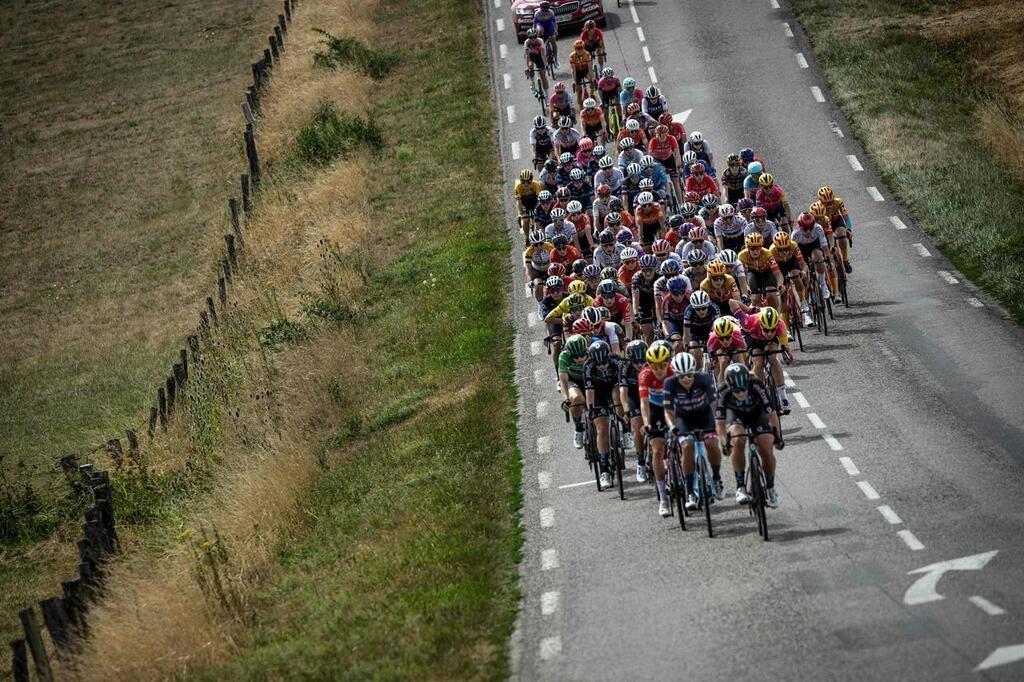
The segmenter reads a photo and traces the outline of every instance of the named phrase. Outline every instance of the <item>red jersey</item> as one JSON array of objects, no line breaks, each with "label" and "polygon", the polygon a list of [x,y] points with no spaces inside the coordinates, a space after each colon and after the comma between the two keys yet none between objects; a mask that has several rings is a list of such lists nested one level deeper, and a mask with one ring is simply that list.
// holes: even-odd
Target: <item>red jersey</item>
[{"label": "red jersey", "polygon": [[696,175],[692,174],[686,179],[684,192],[695,192],[701,196],[708,194],[719,195],[719,189],[714,179],[710,177],[707,173],[704,173],[699,182]]},{"label": "red jersey", "polygon": [[672,135],[666,135],[664,140],[660,140],[658,136],[656,135],[650,139],[648,146],[648,153],[655,159],[659,161],[664,161],[673,157],[679,148],[678,142]]},{"label": "red jersey", "polygon": [[633,275],[640,270],[638,262],[634,262],[634,266],[631,270],[627,268],[625,264],[621,265],[618,271],[618,275],[619,281],[623,283],[625,286],[630,287],[631,285]]},{"label": "red jersey", "polygon": [[612,317],[619,317],[623,323],[631,321],[630,310],[630,304],[628,299],[620,293],[616,292],[610,300],[603,296],[596,297],[594,301],[594,306],[603,306],[609,309]]},{"label": "red jersey", "polygon": [[662,298],[662,315],[665,320],[682,321],[684,317],[684,313],[689,304],[689,298],[688,293],[683,295],[681,299],[675,299],[671,293],[666,293]]},{"label": "red jersey", "polygon": [[664,381],[674,375],[670,366],[666,367],[667,371],[664,378],[660,379],[656,377],[654,373],[649,366],[645,366],[638,375],[638,390],[640,398],[647,398],[653,407],[663,408],[663,389]]},{"label": "red jersey", "polygon": [[713,330],[709,336],[707,344],[707,348],[709,352],[722,351],[737,351],[746,350],[746,344],[740,331],[736,330],[728,339],[721,339]]},{"label": "red jersey", "polygon": [[603,45],[603,34],[598,28],[591,30],[584,29],[580,34],[579,39],[583,41],[587,50],[592,50],[601,45]]},{"label": "red jersey", "polygon": [[[559,253],[559,249],[554,249],[549,253],[550,263],[561,263],[567,266],[567,268],[574,262],[582,257],[581,252],[573,245],[571,244],[566,247],[564,254]],[[568,285],[568,280],[566,280],[566,285]]]}]

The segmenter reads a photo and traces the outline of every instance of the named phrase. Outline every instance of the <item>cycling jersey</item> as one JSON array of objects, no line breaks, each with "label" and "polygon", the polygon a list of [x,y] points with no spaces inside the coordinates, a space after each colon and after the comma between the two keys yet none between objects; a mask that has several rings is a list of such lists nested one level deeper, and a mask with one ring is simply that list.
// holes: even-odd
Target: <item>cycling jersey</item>
[{"label": "cycling jersey", "polygon": [[540,38],[536,37],[531,39],[527,39],[524,43],[524,51],[532,55],[543,56],[545,48],[545,42]]},{"label": "cycling jersey", "polygon": [[[645,366],[641,371],[638,378],[639,392],[640,397],[648,399],[652,407],[660,409],[664,407],[664,382],[673,376],[671,367],[667,367],[665,376],[660,379],[656,376],[649,366]],[[656,410],[654,415],[656,418]]]},{"label": "cycling jersey", "polygon": [[761,234],[766,247],[772,243],[778,231],[776,223],[770,220],[765,220],[760,229],[758,228],[757,224],[751,221],[744,230],[744,236],[756,233]]},{"label": "cycling jersey", "polygon": [[[683,261],[687,261],[690,254],[698,249],[697,243],[690,241],[680,243],[675,252],[680,256]],[[708,240],[702,240],[699,248],[703,251],[706,256],[708,261],[713,260],[717,254],[717,250],[714,244]]]},{"label": "cycling jersey", "polygon": [[714,380],[709,373],[699,372],[694,375],[692,383],[688,390],[681,384],[679,376],[673,376],[666,379],[663,385],[663,399],[665,409],[677,415],[692,414],[707,410],[714,404],[717,398],[717,391]]},{"label": "cycling jersey", "polygon": [[576,152],[580,141],[583,135],[576,128],[560,128],[553,136],[554,142],[560,146],[562,152],[568,151],[574,153]]},{"label": "cycling jersey", "polygon": [[[557,322],[561,322],[563,316],[569,313],[569,297],[567,296],[546,316],[545,321],[546,323]],[[584,306],[589,306],[593,304],[593,299],[591,296],[584,294]]]},{"label": "cycling jersey", "polygon": [[611,245],[611,249],[609,252],[604,245],[595,248],[593,255],[593,264],[602,269],[606,267],[613,267],[618,268],[621,261],[620,255],[624,246],[616,242]]},{"label": "cycling jersey", "polygon": [[759,434],[771,431],[765,418],[773,412],[772,404],[763,382],[751,376],[749,383],[749,388],[742,400],[736,397],[727,385],[722,386],[718,395],[718,406],[715,413],[715,419],[725,420],[730,424],[738,423],[753,429]]},{"label": "cycling jersey", "polygon": [[607,184],[611,189],[611,195],[617,195],[623,183],[625,176],[620,168],[613,167],[606,170],[599,170],[594,177],[594,185],[598,187],[603,184]]},{"label": "cycling jersey", "polygon": [[744,187],[744,182],[747,176],[747,171],[741,166],[729,166],[723,172],[721,179],[722,184],[728,189],[733,190],[742,191]]},{"label": "cycling jersey", "polygon": [[714,233],[716,237],[728,238],[733,239],[743,236],[748,224],[746,220],[741,216],[735,214],[728,219],[721,217],[717,218],[714,222]]},{"label": "cycling jersey", "polygon": [[641,206],[637,207],[635,214],[636,223],[641,226],[655,224],[659,224],[664,214],[662,208],[657,204],[651,204],[647,207]]},{"label": "cycling jersey", "polygon": [[766,330],[761,326],[758,314],[761,308],[755,308],[749,313],[740,310],[733,314],[741,326],[744,334],[752,339],[763,342],[771,342],[777,340],[781,346],[786,347],[789,340],[787,327],[781,316],[774,330]]},{"label": "cycling jersey", "polygon": [[545,287],[545,294],[540,302],[539,306],[543,317],[545,317],[563,300],[564,296],[560,296],[556,298],[548,293],[547,287]]},{"label": "cycling jersey", "polygon": [[684,317],[686,310],[689,306],[688,297],[685,293],[679,298],[674,297],[671,293],[667,293],[662,298],[662,316],[664,320],[682,323],[684,321]]},{"label": "cycling jersey", "polygon": [[798,245],[793,242],[787,249],[783,250],[774,245],[769,249],[769,253],[780,266],[782,270],[782,264],[786,264],[786,270],[799,269],[804,265],[805,261]]},{"label": "cycling jersey", "polygon": [[644,96],[641,103],[642,112],[655,119],[667,110],[668,104],[666,99],[662,96],[655,98]]},{"label": "cycling jersey", "polygon": [[688,305],[683,315],[683,324],[684,328],[689,328],[690,332],[690,338],[706,343],[708,337],[714,322],[721,314],[719,307],[712,302],[709,307],[707,312],[704,316],[700,316],[692,305]]},{"label": "cycling jersey", "polygon": [[743,249],[738,255],[738,259],[744,266],[748,272],[757,272],[761,273],[769,271],[775,272],[779,271],[778,265],[767,249],[762,248],[756,258],[749,249]]},{"label": "cycling jersey", "polygon": [[580,113],[580,119],[583,124],[589,127],[597,127],[602,126],[604,117],[603,112],[599,107],[594,107],[590,109],[584,108]]},{"label": "cycling jersey", "polygon": [[711,156],[712,152],[709,144],[705,141],[699,145],[695,145],[688,141],[684,145],[684,152],[691,151],[695,153],[698,160],[706,162],[708,168],[711,168]]},{"label": "cycling jersey", "polygon": [[533,27],[546,36],[557,36],[557,18],[553,10],[543,10],[539,9],[534,13],[533,22]]},{"label": "cycling jersey", "polygon": [[538,246],[531,245],[527,247],[524,253],[524,260],[529,262],[532,268],[536,271],[546,274],[547,268],[551,261],[551,254],[554,248],[549,242],[545,242]]},{"label": "cycling jersey", "polygon": [[781,186],[775,184],[767,190],[763,187],[758,190],[755,196],[755,204],[768,210],[780,208],[786,200],[785,192]]},{"label": "cycling jersey", "polygon": [[590,53],[584,49],[585,50],[571,52],[569,56],[569,62],[573,69],[578,72],[588,72],[592,62],[592,58]]},{"label": "cycling jersey", "polygon": [[639,308],[637,311],[638,318],[643,317],[647,317],[653,314],[654,306],[654,279],[647,280],[642,270],[638,270],[633,276],[631,282],[631,290],[638,298]]},{"label": "cycling jersey", "polygon": [[559,353],[558,362],[558,374],[567,374],[570,382],[582,387],[584,383],[584,364],[575,362],[571,355],[568,351],[563,350]]},{"label": "cycling jersey", "polygon": [[700,286],[701,290],[708,294],[714,303],[719,304],[720,308],[727,309],[727,302],[732,299],[739,299],[739,291],[735,279],[729,275],[725,275],[721,284],[714,284],[711,277],[706,277]]},{"label": "cycling jersey", "polygon": [[589,29],[584,29],[580,34],[578,38],[584,42],[586,49],[593,50],[602,45],[603,45],[603,35],[599,28]]},{"label": "cycling jersey", "polygon": [[621,82],[617,77],[611,76],[613,77],[601,77],[598,81],[597,85],[599,90],[603,93],[608,93],[613,94],[619,91],[621,87]]},{"label": "cycling jersey", "polygon": [[627,322],[631,321],[630,308],[630,302],[625,296],[617,292],[610,297],[602,296],[596,297],[594,305],[606,307],[610,312],[612,319],[617,322]]},{"label": "cycling jersey", "polygon": [[[667,282],[671,278],[664,275],[657,278],[654,283],[654,294],[658,297],[663,297],[669,294]],[[688,297],[692,292],[691,284],[688,278],[684,275],[676,275],[682,277],[686,284],[685,289],[685,295]]]},{"label": "cycling jersey", "polygon": [[719,195],[719,189],[714,179],[708,173],[704,173],[699,180],[694,174],[686,178],[684,192],[695,192],[701,196],[708,194]]},{"label": "cycling jersey", "polygon": [[621,265],[618,270],[618,277],[620,282],[631,289],[632,281],[633,277],[638,273],[640,269],[638,263],[634,261],[632,269],[627,268],[625,264]]},{"label": "cycling jersey", "polygon": [[634,88],[633,92],[623,89],[620,95],[620,104],[623,111],[627,109],[628,105],[634,103],[640,104],[643,97],[642,91],[638,88]]},{"label": "cycling jersey", "polygon": [[571,243],[576,235],[576,229],[574,224],[568,220],[564,220],[561,229],[553,222],[545,227],[545,235],[549,242],[556,236],[560,234],[564,235]]},{"label": "cycling jersey", "polygon": [[553,92],[549,98],[549,105],[553,111],[557,112],[566,113],[570,112],[572,107],[572,101],[571,96],[568,92],[565,91],[561,92]]},{"label": "cycling jersey", "polygon": [[536,204],[538,195],[542,188],[539,182],[532,180],[527,183],[518,180],[514,187],[514,194],[517,199],[532,208]]},{"label": "cycling jersey", "polygon": [[746,351],[746,344],[741,332],[737,330],[731,334],[727,340],[719,337],[714,331],[709,335],[707,343],[707,350],[712,353],[731,352]]},{"label": "cycling jersey", "polygon": [[570,244],[560,250],[556,248],[550,253],[550,259],[552,263],[561,263],[569,267],[574,262],[582,257],[581,252],[574,245]]},{"label": "cycling jersey", "polygon": [[809,230],[802,227],[794,230],[791,235],[791,239],[799,245],[816,245],[816,248],[827,249],[828,242],[825,230],[819,223],[815,223],[813,228]]},{"label": "cycling jersey", "polygon": [[619,368],[620,359],[612,356],[604,369],[600,368],[592,361],[588,360],[584,367],[584,389],[595,391],[595,404],[607,404],[611,399],[613,390],[618,386]]},{"label": "cycling jersey", "polygon": [[666,135],[663,141],[657,135],[649,140],[648,153],[655,159],[659,161],[664,161],[670,159],[674,161],[675,155],[678,151],[678,143],[676,139],[670,135]]}]

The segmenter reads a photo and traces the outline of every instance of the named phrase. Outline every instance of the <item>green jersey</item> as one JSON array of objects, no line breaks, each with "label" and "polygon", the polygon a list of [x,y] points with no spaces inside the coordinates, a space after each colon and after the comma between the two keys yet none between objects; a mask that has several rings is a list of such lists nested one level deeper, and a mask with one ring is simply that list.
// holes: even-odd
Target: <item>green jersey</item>
[{"label": "green jersey", "polygon": [[578,384],[582,387],[584,380],[584,370],[585,364],[576,363],[571,354],[567,351],[560,351],[558,362],[558,374],[564,373],[568,375],[570,380]]}]

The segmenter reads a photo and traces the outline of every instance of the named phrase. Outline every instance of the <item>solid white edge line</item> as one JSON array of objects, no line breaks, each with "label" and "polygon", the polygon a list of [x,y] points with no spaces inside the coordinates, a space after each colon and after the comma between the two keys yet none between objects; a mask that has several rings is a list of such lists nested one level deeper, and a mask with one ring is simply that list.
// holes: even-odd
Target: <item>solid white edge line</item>
[{"label": "solid white edge line", "polygon": [[501,58],[503,59],[507,58],[507,46],[504,44],[500,44],[499,47],[499,53]]},{"label": "solid white edge line", "polygon": [[810,412],[805,416],[807,416],[812,425],[817,429],[825,429],[826,425],[816,413]]},{"label": "solid white edge line", "polygon": [[851,167],[854,171],[861,172],[864,170],[863,167],[855,155],[847,155],[847,160]]},{"label": "solid white edge line", "polygon": [[798,65],[801,69],[805,69],[809,68],[809,66],[805,56],[801,53],[797,52],[796,55],[796,60]]},{"label": "solid white edge line", "polygon": [[880,496],[870,483],[864,480],[857,481],[857,485],[869,500],[875,500],[880,499]]},{"label": "solid white edge line", "polygon": [[651,62],[651,57],[648,46],[643,46],[642,48],[642,52],[645,62]]},{"label": "solid white edge line", "polygon": [[850,457],[839,457],[839,461],[849,476],[857,476],[860,474],[859,470]]},{"label": "solid white edge line", "polygon": [[810,90],[816,102],[821,103],[825,103],[825,98],[821,89],[817,86],[811,86]]},{"label": "solid white edge line", "polygon": [[794,34],[788,22],[782,22],[783,27],[785,35],[789,38],[793,38]]},{"label": "solid white edge line", "polygon": [[791,394],[797,403],[802,409],[806,409],[810,407],[810,403],[803,394],[802,392],[796,391]]},{"label": "solid white edge line", "polygon": [[638,26],[636,28],[639,42],[645,42],[645,36],[642,27]]},{"label": "solid white edge line", "polygon": [[540,642],[539,655],[542,660],[548,660],[561,654],[561,642],[560,637],[556,636],[543,638]]},{"label": "solid white edge line", "polygon": [[981,596],[976,595],[969,597],[969,601],[990,616],[996,616],[1003,615],[1007,612],[1002,608]]},{"label": "solid white edge line", "polygon": [[902,520],[889,505],[881,505],[877,507],[877,509],[886,521],[891,525],[898,525],[902,524]]},{"label": "solid white edge line", "polygon": [[517,140],[511,143],[511,152],[513,160],[518,160],[521,155],[520,148],[520,144]]},{"label": "solid white edge line", "polygon": [[900,537],[910,550],[915,551],[919,551],[925,548],[924,544],[909,530],[903,530],[897,531],[897,535]]},{"label": "solid white edge line", "polygon": [[878,189],[874,186],[867,186],[866,190],[875,202],[883,202],[884,198]]},{"label": "solid white edge line", "polygon": [[898,216],[891,216],[889,219],[894,228],[898,230],[904,230],[908,228],[903,222]]},{"label": "solid white edge line", "polygon": [[833,451],[842,451],[843,447],[839,440],[830,434],[822,434],[822,437]]},{"label": "solid white edge line", "polygon": [[538,473],[538,485],[539,489],[545,490],[550,488],[552,477],[551,472],[542,471]]},{"label": "solid white edge line", "polygon": [[538,454],[545,455],[550,453],[552,449],[551,436],[538,436],[536,443],[536,447]]},{"label": "solid white edge line", "polygon": [[985,307],[985,304],[976,297],[969,297],[967,300],[968,304],[974,307],[978,308]]},{"label": "solid white edge line", "polygon": [[541,613],[545,616],[549,616],[556,612],[558,609],[560,598],[560,593],[557,591],[548,591],[541,594]]},{"label": "solid white edge line", "polygon": [[949,272],[940,269],[937,273],[947,284],[954,285],[959,283],[959,280]]},{"label": "solid white edge line", "polygon": [[658,80],[653,67],[649,66],[648,69],[649,76],[652,84],[657,84]]},{"label": "solid white edge line", "polygon": [[548,528],[553,526],[555,522],[555,512],[553,508],[549,507],[545,507],[540,510],[539,514],[540,520],[540,524],[542,528]]},{"label": "solid white edge line", "polygon": [[926,258],[931,257],[931,253],[923,244],[919,243],[913,243],[912,246],[917,250],[919,254],[922,258]]},{"label": "solid white edge line", "polygon": [[573,488],[595,483],[596,482],[592,479],[575,483],[559,485],[557,489],[566,489]]},{"label": "solid white edge line", "polygon": [[558,568],[560,567],[557,549],[552,548],[542,550],[541,555],[541,570],[546,571]]}]

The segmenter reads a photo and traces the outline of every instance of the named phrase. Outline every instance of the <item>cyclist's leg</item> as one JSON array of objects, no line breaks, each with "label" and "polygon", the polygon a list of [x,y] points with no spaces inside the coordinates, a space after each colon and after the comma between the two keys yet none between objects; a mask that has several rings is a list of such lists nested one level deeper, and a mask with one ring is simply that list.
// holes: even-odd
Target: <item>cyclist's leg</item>
[{"label": "cyclist's leg", "polygon": [[765,374],[764,376],[765,355],[762,348],[752,348],[750,354],[752,358],[753,370],[754,373],[757,378],[763,381]]},{"label": "cyclist's leg", "polygon": [[582,416],[585,403],[585,399],[582,390],[577,386],[571,385],[568,390],[570,405],[570,414],[576,431],[583,431],[585,426],[582,422]]},{"label": "cyclist's leg", "polygon": [[746,438],[744,426],[737,422],[733,422],[727,428],[731,449],[731,453],[730,457],[734,472],[737,487],[741,487],[745,486],[746,452]]},{"label": "cyclist's leg", "polygon": [[609,469],[609,450],[610,452],[609,436],[610,432],[609,423],[610,416],[606,415],[594,417],[594,424],[597,436],[597,449],[599,456],[599,460],[600,468],[603,473],[608,473]]},{"label": "cyclist's leg", "polygon": [[655,482],[659,497],[662,500],[666,499],[666,491],[665,487],[666,473],[665,455],[666,443],[663,432],[652,431],[650,435],[652,451],[652,466],[654,470]]}]

